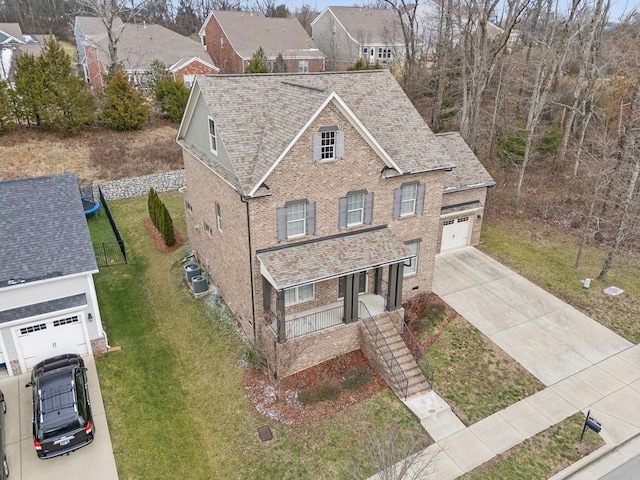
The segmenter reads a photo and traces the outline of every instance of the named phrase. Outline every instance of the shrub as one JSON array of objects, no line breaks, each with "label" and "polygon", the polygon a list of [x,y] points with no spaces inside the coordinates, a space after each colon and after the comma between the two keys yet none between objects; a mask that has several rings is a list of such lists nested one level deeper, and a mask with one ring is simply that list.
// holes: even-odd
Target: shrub
[{"label": "shrub", "polygon": [[447,313],[445,305],[440,304],[432,304],[427,306],[423,315],[423,319],[426,319],[431,322],[434,322],[438,320],[442,320],[446,317]]},{"label": "shrub", "polygon": [[164,241],[166,246],[170,246],[174,245],[176,241],[175,236],[175,232],[173,222],[168,210],[164,204],[165,203],[161,203],[161,206],[163,214],[163,218],[161,232]]},{"label": "shrub", "polygon": [[190,90],[182,83],[175,80],[171,77],[162,77],[155,82],[155,97],[160,106],[163,113],[164,117],[178,124],[181,120],[185,110],[189,96]]},{"label": "shrub", "polygon": [[140,92],[136,91],[121,68],[118,68],[108,79],[108,83],[104,90],[104,105],[102,113],[105,126],[111,129],[120,131],[127,130],[138,130],[142,128],[148,119],[149,108]]},{"label": "shrub", "polygon": [[149,215],[154,225],[159,231],[164,241],[165,245],[170,246],[174,245],[176,241],[175,236],[175,232],[172,220],[167,208],[159,198],[157,194],[153,188],[151,188],[148,195],[148,207]]},{"label": "shrub", "polygon": [[371,371],[367,368],[362,366],[357,366],[350,369],[346,373],[343,377],[342,382],[343,387],[347,389],[354,389],[367,384],[371,379],[373,375]]},{"label": "shrub", "polygon": [[257,369],[261,368],[264,363],[264,357],[260,351],[254,347],[247,347],[243,353],[242,357],[245,362],[252,368]]},{"label": "shrub", "polygon": [[312,404],[326,401],[335,400],[340,394],[341,390],[340,386],[329,382],[325,382],[313,387],[311,387],[303,390],[298,393],[298,401],[303,404]]}]

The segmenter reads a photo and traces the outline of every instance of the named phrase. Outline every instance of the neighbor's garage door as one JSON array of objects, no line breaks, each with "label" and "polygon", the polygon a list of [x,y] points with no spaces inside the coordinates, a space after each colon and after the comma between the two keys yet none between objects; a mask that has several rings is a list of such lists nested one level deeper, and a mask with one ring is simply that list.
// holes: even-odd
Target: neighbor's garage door
[{"label": "neighbor's garage door", "polygon": [[78,316],[70,317],[44,321],[17,328],[16,333],[22,354],[27,368],[31,368],[40,361],[48,357],[65,353],[73,353],[84,354],[88,353],[87,344],[82,324]]},{"label": "neighbor's garage door", "polygon": [[469,245],[471,228],[471,220],[469,216],[445,221],[443,226],[441,246],[441,252],[444,251],[462,247]]}]

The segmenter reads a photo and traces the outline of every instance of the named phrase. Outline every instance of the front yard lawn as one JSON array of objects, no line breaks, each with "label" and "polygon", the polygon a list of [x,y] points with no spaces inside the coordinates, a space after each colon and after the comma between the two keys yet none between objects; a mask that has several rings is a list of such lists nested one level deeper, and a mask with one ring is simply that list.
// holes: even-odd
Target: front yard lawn
[{"label": "front yard lawn", "polygon": [[[287,425],[276,422],[258,413],[245,396],[242,386],[243,369],[241,362],[244,345],[234,329],[219,317],[219,312],[209,307],[206,298],[195,300],[182,280],[183,272],[181,261],[184,249],[169,254],[158,251],[146,229],[147,206],[146,197],[109,203],[126,244],[130,264],[102,269],[95,279],[102,317],[110,345],[123,347],[121,351],[106,354],[96,360],[119,476],[122,480],[179,478],[190,479],[294,479],[345,478],[356,467],[371,475],[375,473],[366,460],[366,445],[388,431],[389,425],[401,433],[400,438],[416,438],[422,446],[429,442],[428,436],[406,408],[388,389],[342,412],[307,425]],[[184,233],[184,213],[181,194],[161,194],[173,218],[175,226]],[[274,440],[261,444],[256,430],[263,425],[270,425]]]}]

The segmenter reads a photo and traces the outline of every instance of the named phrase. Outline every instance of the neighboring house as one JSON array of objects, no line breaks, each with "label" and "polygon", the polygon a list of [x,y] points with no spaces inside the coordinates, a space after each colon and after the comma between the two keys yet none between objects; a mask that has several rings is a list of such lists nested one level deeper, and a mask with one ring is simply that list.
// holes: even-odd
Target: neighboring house
[{"label": "neighboring house", "polygon": [[[117,47],[118,60],[128,74],[131,81],[136,85],[144,83],[144,75],[156,60],[162,61],[174,79],[184,82],[187,86],[191,86],[197,74],[214,74],[220,72],[207,53],[199,43],[157,24],[137,23],[124,24],[119,18],[114,23],[114,36],[118,38]],[[110,64],[107,31],[98,17],[77,16],[75,20],[74,31],[79,61],[86,79],[95,88],[99,90],[104,87],[104,77]]]},{"label": "neighboring house", "polygon": [[7,365],[9,374],[16,375],[25,372],[41,360],[50,356],[66,353],[94,354],[106,351],[107,343],[103,329],[92,275],[98,270],[85,216],[77,179],[73,173],[0,181],[0,237],[3,247],[0,251],[0,364]]},{"label": "neighboring house", "polygon": [[316,46],[298,20],[294,18],[281,18],[267,17],[261,12],[211,11],[199,32],[201,39],[209,54],[223,74],[242,74],[251,58],[260,47],[264,50],[268,66],[272,69],[277,57],[281,54],[288,72],[320,72],[325,70],[325,56]]},{"label": "neighboring house", "polygon": [[395,61],[400,61],[404,58],[405,44],[401,23],[398,14],[392,9],[376,9],[361,7],[330,6],[326,8],[315,18],[311,24],[313,40],[327,57],[327,70],[345,70],[353,65],[360,59],[369,64],[389,64]]},{"label": "neighboring house", "polygon": [[[477,243],[486,190],[492,181],[468,147],[463,148],[459,134],[434,136],[388,69],[312,74],[198,76],[176,139],[183,149],[187,189],[184,193],[188,238],[204,271],[209,275],[251,341],[269,358],[291,359],[286,375],[353,350],[365,349],[362,326],[369,319],[391,317],[411,295],[431,292],[435,259],[446,219],[474,213],[473,234],[467,235],[467,244]],[[455,176],[456,166],[464,164],[464,175]],[[383,93],[371,99],[372,91]]]},{"label": "neighboring house", "polygon": [[29,53],[36,56],[39,55],[46,37],[41,35],[31,35],[23,34],[19,23],[0,23],[0,78],[12,85],[16,58],[23,53]]}]

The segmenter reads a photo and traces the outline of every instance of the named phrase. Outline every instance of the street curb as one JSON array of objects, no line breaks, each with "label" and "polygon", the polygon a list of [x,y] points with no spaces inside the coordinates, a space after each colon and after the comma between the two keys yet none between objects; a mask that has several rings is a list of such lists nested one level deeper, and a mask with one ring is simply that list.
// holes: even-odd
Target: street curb
[{"label": "street curb", "polygon": [[579,460],[568,467],[549,478],[548,480],[564,480],[580,472],[607,455],[630,443],[640,439],[640,433],[638,433],[619,444],[615,445],[604,445],[597,450]]}]

